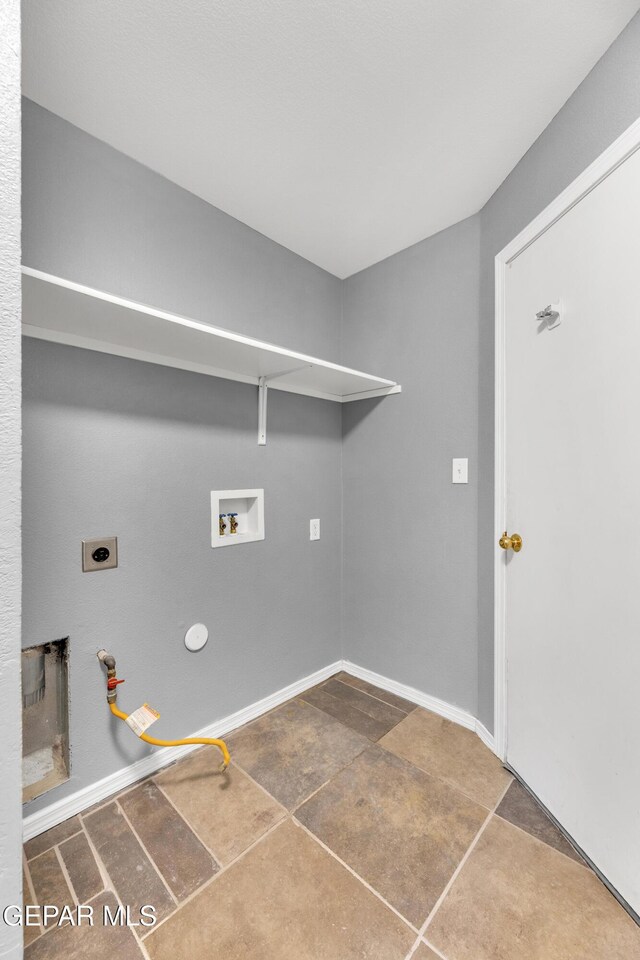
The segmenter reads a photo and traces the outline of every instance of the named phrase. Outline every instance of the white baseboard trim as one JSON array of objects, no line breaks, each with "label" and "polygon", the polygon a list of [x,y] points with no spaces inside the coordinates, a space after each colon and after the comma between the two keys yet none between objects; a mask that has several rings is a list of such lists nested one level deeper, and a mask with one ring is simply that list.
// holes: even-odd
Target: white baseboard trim
[{"label": "white baseboard trim", "polygon": [[486,727],[469,712],[465,710],[410,686],[390,679],[360,666],[349,661],[344,660],[342,669],[350,674],[412,702],[421,707],[475,732],[487,747],[495,753],[495,743],[493,735],[488,731]]},{"label": "white baseboard trim", "polygon": [[495,738],[481,722],[478,719],[476,722],[475,731],[485,745],[495,754],[499,756]]},{"label": "white baseboard trim", "polygon": [[[341,671],[347,672],[475,732],[490,750],[496,752],[494,738],[482,723],[465,710],[410,686],[390,679],[346,660],[339,660],[256,702],[189,735],[193,737],[223,737],[239,727],[257,718],[306,690]],[[174,748],[160,748],[147,756],[66,797],[54,802],[37,812],[25,816],[23,820],[23,840],[28,840],[146,777],[193,751],[196,746],[183,746]]]},{"label": "white baseboard trim", "polygon": [[397,695],[413,703],[450,720],[468,729],[475,730],[476,720],[470,713],[449,703],[410,686],[393,680],[346,660],[344,660],[342,669],[356,677]]},{"label": "white baseboard trim", "polygon": [[[198,748],[187,745],[179,747],[159,748],[149,755],[66,797],[52,803],[41,810],[26,816],[23,820],[23,837],[25,841],[44,832],[85,809],[164,767]],[[219,738],[266,713],[302,692],[339,672],[343,667],[342,661],[337,661],[232,714],[220,719],[188,736],[195,737]]]}]

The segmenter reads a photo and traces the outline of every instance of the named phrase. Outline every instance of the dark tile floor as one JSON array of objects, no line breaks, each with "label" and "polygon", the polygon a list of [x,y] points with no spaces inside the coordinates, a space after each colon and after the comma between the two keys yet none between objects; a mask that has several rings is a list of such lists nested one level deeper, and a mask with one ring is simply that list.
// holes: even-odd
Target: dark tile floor
[{"label": "dark tile floor", "polygon": [[[135,960],[361,960],[640,960],[640,931],[537,805],[474,734],[356,678],[340,674],[242,728],[228,738],[233,762],[226,774],[219,774],[216,750],[204,747],[163,771],[25,844],[25,902],[93,905],[96,911],[96,926],[29,927],[25,929],[26,960]],[[159,921],[155,927],[103,926],[101,910],[128,906],[135,922],[142,904],[153,904]]]}]

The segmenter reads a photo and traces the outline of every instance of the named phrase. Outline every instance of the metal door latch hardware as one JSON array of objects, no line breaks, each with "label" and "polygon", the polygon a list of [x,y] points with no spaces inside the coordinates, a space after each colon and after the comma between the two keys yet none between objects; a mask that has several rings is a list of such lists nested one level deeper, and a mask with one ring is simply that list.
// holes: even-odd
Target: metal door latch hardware
[{"label": "metal door latch hardware", "polygon": [[552,329],[560,325],[560,302],[556,303],[551,303],[541,310],[536,315],[536,322],[544,324],[547,329]]}]

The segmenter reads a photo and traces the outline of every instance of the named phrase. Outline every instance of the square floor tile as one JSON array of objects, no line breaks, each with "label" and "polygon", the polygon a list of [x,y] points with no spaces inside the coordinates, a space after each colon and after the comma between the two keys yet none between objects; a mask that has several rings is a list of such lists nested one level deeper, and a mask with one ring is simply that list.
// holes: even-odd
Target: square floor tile
[{"label": "square floor tile", "polygon": [[426,944],[422,943],[413,955],[411,960],[441,960],[436,953],[433,952]]},{"label": "square floor tile", "polygon": [[365,960],[403,960],[414,942],[415,934],[387,907],[299,827],[286,820],[144,940],[151,960],[175,960],[185,958],[197,960]]},{"label": "square floor tile", "polygon": [[228,864],[286,815],[286,811],[247,776],[233,764],[223,773],[218,770],[217,751],[212,747],[204,747],[177,763],[155,778],[157,782],[186,820],[223,865]]},{"label": "square floor tile", "polygon": [[416,708],[415,704],[395,694],[378,687],[366,681],[362,680],[344,672],[340,672],[333,678],[356,688],[398,709],[406,714],[412,711]]},{"label": "square floor tile", "polygon": [[608,960],[640,960],[640,930],[592,871],[498,817],[494,817],[480,838],[426,932],[427,939],[450,960]]},{"label": "square floor tile", "polygon": [[104,889],[104,885],[99,868],[89,844],[85,833],[81,832],[63,842],[59,847],[59,851],[72,884],[78,903],[83,904],[87,903]]},{"label": "square floor tile", "polygon": [[[35,924],[31,921],[23,926],[23,941],[25,947],[38,937],[42,931],[40,924]],[[36,906],[35,898],[32,893],[29,884],[28,878],[26,872],[23,867],[23,902],[24,906]]]},{"label": "square floor tile", "polygon": [[73,905],[74,900],[55,850],[51,848],[28,863],[37,903],[41,905],[51,904],[57,906],[60,910],[65,906]]},{"label": "square floor tile", "polygon": [[137,921],[141,905],[150,904],[156,908],[156,916],[161,919],[174,909],[175,903],[161,879],[154,865],[149,858],[116,803],[112,803],[87,816],[84,821],[89,836],[106,869],[121,902],[131,908],[132,918]]},{"label": "square floor tile", "polygon": [[542,808],[523,786],[518,781],[514,780],[497,809],[496,814],[558,850],[578,862],[583,863],[583,860]]},{"label": "square floor tile", "polygon": [[79,816],[74,816],[29,840],[24,844],[24,848],[27,859],[31,859],[48,849],[49,849],[82,830],[82,825]]},{"label": "square floor tile", "polygon": [[184,899],[212,877],[219,868],[210,851],[204,846],[167,798],[153,781],[146,781],[119,798],[118,802],[158,870],[178,901]]},{"label": "square floor tile", "polygon": [[368,739],[349,729],[333,718],[300,700],[293,700],[234,733],[226,740],[233,759],[274,797],[289,809],[293,809],[370,744]]},{"label": "square floor tile", "polygon": [[406,712],[388,704],[351,685],[332,678],[322,685],[323,690],[332,696],[345,702],[383,723],[390,729],[398,723],[406,716]]},{"label": "square floor tile", "polygon": [[361,755],[296,811],[296,817],[416,927],[420,927],[441,894],[487,816],[486,809],[439,780],[403,760],[375,746]]},{"label": "square floor tile", "polygon": [[381,746],[399,756],[403,757],[427,772],[451,784],[472,799],[490,809],[494,807],[512,778],[494,754],[486,747],[475,733],[435,714],[419,708],[410,714],[379,741]]},{"label": "square floor tile", "polygon": [[94,926],[83,925],[79,926],[67,925],[50,930],[25,949],[25,960],[144,960],[132,929],[125,926],[106,926],[102,923],[104,906],[107,904],[113,916],[119,906],[113,893],[107,892],[101,894],[90,903],[94,910]]},{"label": "square floor tile", "polygon": [[394,724],[384,723],[354,707],[343,699],[332,696],[321,686],[317,686],[300,695],[300,699],[312,705],[338,720],[345,725],[366,737],[373,742],[379,740]]}]

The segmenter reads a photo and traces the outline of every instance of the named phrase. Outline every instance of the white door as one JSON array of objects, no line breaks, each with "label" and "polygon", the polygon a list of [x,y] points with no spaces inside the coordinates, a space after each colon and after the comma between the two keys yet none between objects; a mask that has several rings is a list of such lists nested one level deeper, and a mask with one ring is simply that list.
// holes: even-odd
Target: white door
[{"label": "white door", "polygon": [[[640,151],[631,156],[505,268],[505,397],[506,513],[508,532],[522,535],[522,551],[500,553],[505,572],[507,680],[507,760],[636,912],[640,912]],[[553,301],[562,303],[559,326],[536,322],[536,313]]]}]

